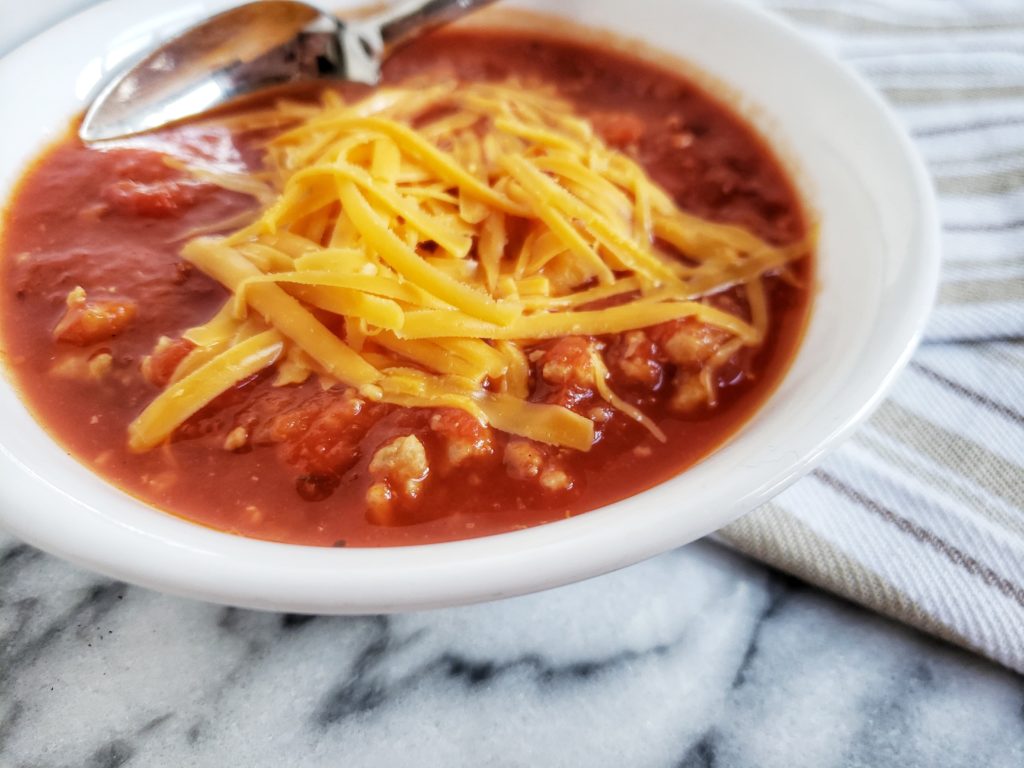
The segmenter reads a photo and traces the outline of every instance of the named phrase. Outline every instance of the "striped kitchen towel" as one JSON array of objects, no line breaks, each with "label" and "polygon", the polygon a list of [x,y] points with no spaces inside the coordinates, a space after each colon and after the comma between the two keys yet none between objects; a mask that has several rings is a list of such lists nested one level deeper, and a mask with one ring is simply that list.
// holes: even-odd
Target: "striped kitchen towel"
[{"label": "striped kitchen towel", "polygon": [[730,546],[850,599],[976,651],[1024,673],[1024,1],[1013,0],[764,0],[764,5],[782,15],[864,75],[889,100],[918,145],[935,179],[944,227],[943,283],[924,343],[875,416],[814,473],[771,502],[718,534]]}]

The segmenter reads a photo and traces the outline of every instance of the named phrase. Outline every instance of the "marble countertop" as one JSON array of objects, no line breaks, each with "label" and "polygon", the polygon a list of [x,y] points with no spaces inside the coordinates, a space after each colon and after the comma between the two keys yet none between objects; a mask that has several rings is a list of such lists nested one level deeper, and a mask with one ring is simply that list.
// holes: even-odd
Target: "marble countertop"
[{"label": "marble countertop", "polygon": [[154,766],[420,766],[645,766],[671,768],[878,766],[1019,766],[1024,764],[1024,682],[1014,674],[734,555],[712,543],[698,543],[610,575],[554,591],[485,605],[387,617],[312,617],[244,611],[165,596],[86,573],[7,537],[0,540],[0,766],[7,768]]}]

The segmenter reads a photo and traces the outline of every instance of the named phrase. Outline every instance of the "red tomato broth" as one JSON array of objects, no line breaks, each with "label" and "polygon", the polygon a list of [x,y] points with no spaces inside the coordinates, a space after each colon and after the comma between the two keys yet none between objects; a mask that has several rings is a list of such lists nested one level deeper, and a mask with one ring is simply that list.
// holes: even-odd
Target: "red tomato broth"
[{"label": "red tomato broth", "polygon": [[[798,284],[766,279],[772,324],[761,348],[740,354],[721,374],[718,405],[686,418],[671,415],[663,401],[612,375],[612,386],[654,418],[669,439],[664,446],[621,413],[614,416],[591,451],[563,460],[574,488],[554,494],[508,475],[500,459],[507,436],[496,433],[494,455],[465,467],[447,467],[439,436],[429,427],[434,410],[372,405],[340,439],[355,448],[347,469],[335,476],[318,471],[316,463],[343,431],[331,430],[329,409],[338,392],[323,394],[317,381],[276,389],[266,373],[241,384],[192,417],[167,444],[148,453],[131,453],[126,444],[126,427],[158,392],[140,373],[140,364],[162,334],[172,337],[207,320],[225,300],[226,291],[183,263],[177,253],[188,232],[253,207],[250,198],[188,179],[165,165],[158,153],[140,148],[93,149],[68,136],[43,155],[23,178],[7,211],[0,268],[0,331],[13,379],[36,416],[70,452],[111,482],[150,504],[204,525],[252,537],[313,545],[379,546],[428,543],[499,533],[561,519],[632,495],[679,473],[719,447],[756,412],[785,372],[799,343],[810,304],[811,259],[793,265]],[[389,82],[430,75],[466,80],[518,78],[553,83],[591,119],[609,142],[630,153],[683,208],[704,217],[740,224],[773,243],[791,243],[807,234],[803,213],[794,189],[769,149],[744,123],[694,85],[657,67],[592,46],[489,31],[454,31],[415,42],[395,55],[384,71]],[[80,284],[91,296],[127,299],[137,306],[132,322],[114,337],[76,350],[84,356],[108,351],[114,359],[109,374],[99,381],[66,380],[51,372],[58,358],[77,349],[52,339],[69,291]],[[375,450],[394,436],[412,433],[421,438],[432,461],[420,504],[401,506],[387,525],[367,514],[368,465]],[[209,122],[166,129],[136,143],[143,147],[177,146],[233,167],[256,167],[259,153],[253,143]],[[254,427],[254,445],[237,453],[223,449],[224,435],[242,420]],[[308,413],[295,415],[293,435],[279,442],[282,415],[306,404]],[[741,293],[733,289],[723,297],[745,306]]]}]

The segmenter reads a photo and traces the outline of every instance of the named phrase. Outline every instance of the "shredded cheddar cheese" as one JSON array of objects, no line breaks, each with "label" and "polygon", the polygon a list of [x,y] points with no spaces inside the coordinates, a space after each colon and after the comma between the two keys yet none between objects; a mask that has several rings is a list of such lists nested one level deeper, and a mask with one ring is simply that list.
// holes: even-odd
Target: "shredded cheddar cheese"
[{"label": "shredded cheddar cheese", "polygon": [[[502,431],[581,451],[589,450],[595,435],[593,421],[561,406],[531,402],[529,348],[540,341],[568,335],[609,335],[688,317],[730,335],[712,362],[719,365],[742,346],[761,344],[769,321],[762,276],[807,253],[807,244],[777,248],[742,228],[704,220],[679,210],[634,161],[606,146],[568,102],[551,91],[514,84],[444,84],[423,88],[384,88],[352,104],[329,92],[318,106],[281,101],[275,108],[229,118],[241,127],[282,128],[266,148],[266,172],[252,178],[205,167],[186,169],[206,180],[254,196],[262,206],[258,215],[228,237],[195,237],[183,248],[182,257],[228,289],[233,296],[207,324],[184,333],[195,347],[178,367],[170,383],[130,427],[130,444],[139,451],[155,447],[205,404],[246,377],[276,365],[275,385],[287,386],[317,375],[327,386],[339,382],[357,389],[363,397],[407,407],[453,406]],[[664,440],[661,430],[640,409],[613,393],[599,344],[591,353],[596,389],[602,399]],[[750,320],[714,307],[703,298],[741,283],[746,288]]]},{"label": "shredded cheddar cheese", "polygon": [[268,330],[244,341],[210,360],[182,379],[169,385],[143,412],[129,427],[129,444],[135,450],[147,450],[154,447],[168,437],[187,418],[212,401],[215,397],[244,379],[275,363],[283,351],[283,339],[277,331]]}]

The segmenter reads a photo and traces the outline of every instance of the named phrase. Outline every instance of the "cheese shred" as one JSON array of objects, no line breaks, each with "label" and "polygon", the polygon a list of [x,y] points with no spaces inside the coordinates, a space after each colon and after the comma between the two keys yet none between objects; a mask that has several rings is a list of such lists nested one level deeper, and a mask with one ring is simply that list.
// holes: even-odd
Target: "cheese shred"
[{"label": "cheese shred", "polygon": [[[711,222],[680,210],[634,161],[604,144],[570,103],[551,90],[508,82],[385,88],[350,104],[332,91],[317,104],[287,103],[230,118],[232,126],[279,130],[266,146],[264,171],[251,177],[207,166],[184,169],[227,189],[252,194],[262,208],[227,237],[195,237],[181,250],[184,259],[230,291],[228,302],[205,324],[183,334],[194,345],[164,389],[129,427],[129,445],[140,452],[155,447],[215,397],[265,369],[276,368],[275,386],[294,385],[316,375],[326,387],[338,383],[354,388],[364,397],[405,407],[455,407],[501,431],[569,449],[587,452],[595,439],[594,422],[563,406],[531,401],[531,349],[551,338],[616,334],[687,318],[728,335],[712,361],[717,366],[742,347],[762,344],[769,322],[763,278],[807,254],[811,243],[776,247],[741,227]],[[643,411],[615,394],[599,343],[591,352],[596,394],[663,442],[666,436]],[[749,318],[714,307],[706,297],[738,285],[745,286]]]}]

